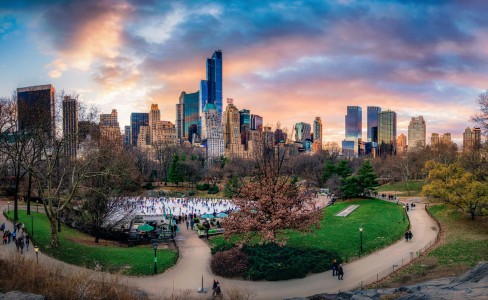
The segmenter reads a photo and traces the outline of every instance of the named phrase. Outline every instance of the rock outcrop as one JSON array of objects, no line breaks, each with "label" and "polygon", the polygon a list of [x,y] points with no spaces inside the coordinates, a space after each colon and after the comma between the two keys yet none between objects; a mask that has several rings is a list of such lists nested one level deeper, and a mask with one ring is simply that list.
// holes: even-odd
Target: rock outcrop
[{"label": "rock outcrop", "polygon": [[11,291],[4,294],[0,292],[0,300],[43,300],[47,299],[44,296],[36,294],[31,294],[18,291]]},{"label": "rock outcrop", "polygon": [[456,278],[448,278],[438,279],[400,288],[377,289],[361,290],[346,292],[342,292],[336,295],[326,294],[320,294],[303,298],[292,298],[295,300],[370,300],[389,299],[408,300],[437,300],[442,299],[451,300],[465,299],[480,300],[484,300],[488,299],[488,262],[482,262],[470,271]]}]

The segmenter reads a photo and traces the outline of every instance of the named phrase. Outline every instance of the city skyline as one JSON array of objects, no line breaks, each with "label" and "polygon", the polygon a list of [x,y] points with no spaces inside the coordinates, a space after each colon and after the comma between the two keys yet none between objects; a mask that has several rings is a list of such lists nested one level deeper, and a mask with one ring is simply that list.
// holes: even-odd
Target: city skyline
[{"label": "city skyline", "polygon": [[[454,141],[461,144],[464,128],[474,126],[468,119],[476,110],[475,98],[485,86],[488,76],[481,63],[488,55],[482,40],[487,36],[487,23],[481,15],[488,4],[471,2],[460,4],[446,2],[441,5],[370,1],[367,5],[353,1],[288,3],[283,1],[260,5],[251,3],[231,4],[220,2],[187,3],[171,2],[157,5],[147,0],[142,6],[135,1],[37,1],[33,5],[25,1],[3,4],[0,10],[0,71],[2,78],[0,96],[7,97],[19,87],[51,84],[59,91],[63,89],[69,94],[77,90],[81,100],[89,104],[99,104],[102,114],[117,108],[120,126],[129,125],[131,112],[148,112],[151,104],[159,104],[162,119],[175,123],[175,108],[182,90],[191,93],[199,90],[200,81],[206,77],[206,60],[216,49],[222,49],[225,59],[223,66],[223,98],[233,98],[237,107],[263,117],[265,125],[275,126],[278,121],[291,132],[294,124],[301,122],[311,123],[318,115],[323,121],[323,141],[341,142],[344,137],[344,116],[347,106],[377,106],[397,112],[398,132],[406,134],[411,117],[423,115],[427,124],[427,136],[434,132],[450,132]],[[366,116],[363,116],[362,137],[366,139]],[[448,18],[455,12],[457,19]]]}]

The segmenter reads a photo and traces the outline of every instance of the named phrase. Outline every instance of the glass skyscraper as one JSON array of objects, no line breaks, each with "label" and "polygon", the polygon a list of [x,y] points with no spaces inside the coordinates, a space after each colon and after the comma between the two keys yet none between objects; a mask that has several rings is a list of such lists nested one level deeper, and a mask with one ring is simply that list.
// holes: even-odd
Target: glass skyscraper
[{"label": "glass skyscraper", "polygon": [[362,137],[362,108],[358,106],[347,106],[347,113],[345,117],[345,140],[356,140]]},{"label": "glass skyscraper", "polygon": [[19,126],[19,130],[33,130],[31,131],[40,130],[47,134],[48,138],[51,139],[55,137],[55,127],[56,123],[55,116],[55,88],[50,84],[45,85],[25,87],[17,89],[18,124]]},{"label": "glass skyscraper", "polygon": [[252,114],[251,117],[251,130],[259,131],[262,132],[263,130],[263,119],[261,116]]},{"label": "glass skyscraper", "polygon": [[377,138],[377,134],[375,135],[374,131],[374,127],[378,127],[378,115],[381,111],[381,108],[376,106],[368,106],[367,109],[367,142],[373,142],[377,143],[378,142]]},{"label": "glass skyscraper", "polygon": [[200,115],[202,115],[204,107],[206,102],[214,103],[219,114],[222,116],[223,109],[222,104],[223,95],[222,72],[222,50],[218,50],[213,53],[212,57],[207,59],[206,64],[206,80],[201,80],[200,85]]},{"label": "glass skyscraper", "polygon": [[137,146],[138,135],[139,135],[141,125],[142,126],[149,126],[149,113],[131,113],[130,118],[131,134],[131,142],[133,146]]},{"label": "glass skyscraper", "polygon": [[378,114],[378,139],[379,149],[380,155],[392,155],[396,153],[397,131],[397,117],[395,112],[390,110],[386,110],[388,111],[383,111]]}]

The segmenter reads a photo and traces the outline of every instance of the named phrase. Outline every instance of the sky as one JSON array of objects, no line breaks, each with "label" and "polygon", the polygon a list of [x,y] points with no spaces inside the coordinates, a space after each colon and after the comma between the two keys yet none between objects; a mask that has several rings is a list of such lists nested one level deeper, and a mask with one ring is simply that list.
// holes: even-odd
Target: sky
[{"label": "sky", "polygon": [[129,125],[130,112],[149,112],[151,103],[158,103],[163,120],[176,121],[175,106],[182,91],[193,92],[198,90],[200,80],[205,78],[205,60],[217,49],[223,50],[223,98],[232,98],[239,109],[248,108],[253,113],[263,116],[265,124],[276,128],[277,121],[290,132],[295,122],[313,123],[314,117],[321,117],[324,128],[324,142],[344,140],[344,117],[347,105],[357,105],[363,108],[363,138],[366,138],[366,106],[375,106],[396,111],[398,120],[398,133],[407,134],[408,123],[413,116],[423,115],[427,125],[427,134],[450,132],[456,142],[462,141],[462,131],[473,124],[468,119],[477,111],[476,98],[488,86],[488,17],[488,1],[481,0],[365,1],[344,0],[328,1],[238,1],[60,0],[54,1],[0,0],[0,97],[8,97],[19,87],[52,83],[58,91],[64,89],[66,93],[78,93],[84,103],[98,106],[101,112],[108,113],[114,108],[118,109],[120,126]]}]

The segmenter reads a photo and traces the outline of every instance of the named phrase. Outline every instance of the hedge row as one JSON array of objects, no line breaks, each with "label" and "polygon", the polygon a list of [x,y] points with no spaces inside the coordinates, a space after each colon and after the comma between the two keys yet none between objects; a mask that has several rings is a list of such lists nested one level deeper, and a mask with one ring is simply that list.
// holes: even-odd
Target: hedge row
[{"label": "hedge row", "polygon": [[340,263],[342,260],[336,252],[311,248],[305,249],[286,246],[281,246],[274,244],[263,244],[265,245],[245,246],[239,250],[238,248],[226,249],[228,245],[223,247],[213,255],[211,265],[212,270],[215,274],[226,277],[240,277],[252,280],[267,280],[271,281],[282,280],[305,277],[308,273],[319,273],[330,269],[332,260],[337,259]]}]

